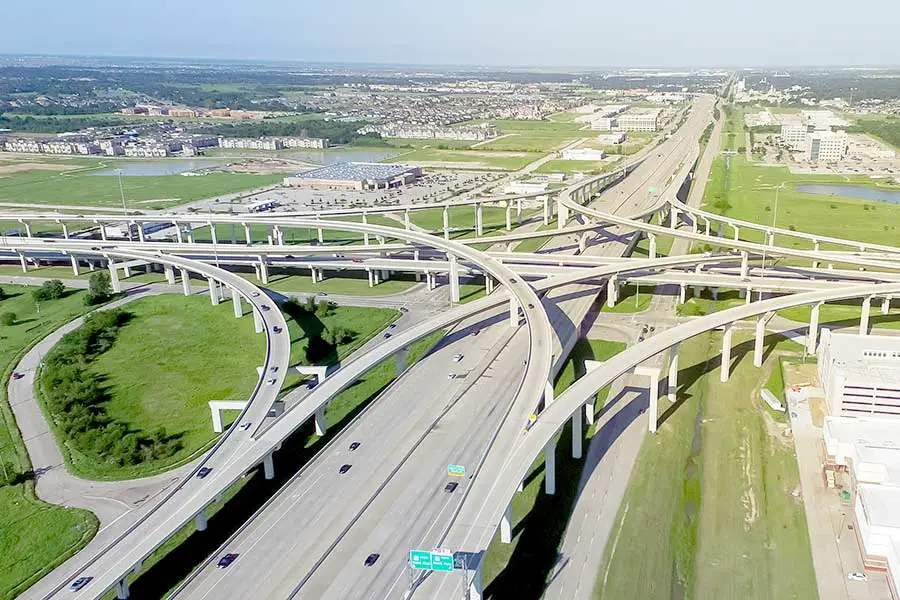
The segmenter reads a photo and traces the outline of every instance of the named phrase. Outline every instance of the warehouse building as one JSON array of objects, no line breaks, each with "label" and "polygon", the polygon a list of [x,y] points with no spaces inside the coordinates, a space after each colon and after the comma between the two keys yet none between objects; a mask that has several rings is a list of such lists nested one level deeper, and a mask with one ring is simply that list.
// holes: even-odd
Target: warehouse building
[{"label": "warehouse building", "polygon": [[416,166],[393,164],[353,162],[335,164],[326,166],[285,178],[283,183],[287,186],[326,189],[370,190],[385,189],[402,186],[416,181],[422,174],[421,168]]},{"label": "warehouse building", "polygon": [[661,109],[655,109],[642,112],[626,113],[618,117],[618,128],[625,131],[633,131],[654,132],[659,128],[661,113]]}]

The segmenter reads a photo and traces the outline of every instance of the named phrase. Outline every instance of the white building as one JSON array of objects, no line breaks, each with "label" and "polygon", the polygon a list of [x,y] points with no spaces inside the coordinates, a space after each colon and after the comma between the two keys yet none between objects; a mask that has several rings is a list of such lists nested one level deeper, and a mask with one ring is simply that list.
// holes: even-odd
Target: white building
[{"label": "white building", "polygon": [[867,416],[885,419],[900,419],[900,337],[834,333],[823,327],[818,352],[818,374],[824,390],[829,414],[836,416]]},{"label": "white building", "polygon": [[636,131],[653,132],[658,130],[661,113],[661,108],[644,112],[626,113],[618,117],[618,128],[625,131]]},{"label": "white building", "polygon": [[544,182],[528,182],[514,181],[504,186],[504,193],[521,195],[530,194],[538,194],[547,190],[548,184]]},{"label": "white building", "polygon": [[591,129],[597,131],[610,131],[618,126],[618,121],[616,117],[596,117],[591,120]]},{"label": "white building", "polygon": [[808,127],[804,124],[783,124],[781,127],[781,138],[783,143],[789,146],[791,150],[798,151],[805,150],[807,145],[808,131]]},{"label": "white building", "polygon": [[627,134],[624,132],[617,132],[615,133],[605,134],[601,134],[597,136],[598,143],[605,145],[613,145],[623,143],[627,138]]},{"label": "white building", "polygon": [[604,159],[607,155],[605,151],[599,149],[585,148],[570,148],[572,149],[567,149],[562,152],[562,158],[565,160],[588,161],[599,161]]},{"label": "white building", "polygon": [[284,148],[296,148],[319,149],[324,149],[329,147],[330,143],[328,139],[322,138],[296,137],[282,137],[281,139]]},{"label": "white building", "polygon": [[826,416],[823,430],[825,457],[822,473],[830,486],[835,472],[844,471],[850,476],[855,525],[854,532],[866,569],[885,571],[892,596],[898,597],[897,591],[900,587],[900,422],[861,417],[857,418]]},{"label": "white building", "polygon": [[813,163],[820,162],[837,162],[843,160],[847,153],[848,143],[845,131],[817,131],[810,134],[807,139],[806,156],[806,160]]},{"label": "white building", "polygon": [[284,149],[284,143],[279,138],[227,138],[221,137],[219,140],[219,147],[227,149],[241,149],[264,150],[270,150],[275,151]]}]

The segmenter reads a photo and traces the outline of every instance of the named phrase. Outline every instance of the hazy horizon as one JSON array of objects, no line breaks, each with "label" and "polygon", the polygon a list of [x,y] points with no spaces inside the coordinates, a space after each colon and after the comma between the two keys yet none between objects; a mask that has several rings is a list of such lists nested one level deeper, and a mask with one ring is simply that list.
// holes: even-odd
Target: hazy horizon
[{"label": "hazy horizon", "polygon": [[197,0],[186,11],[184,3],[166,0],[110,10],[107,1],[87,0],[77,3],[47,0],[39,11],[24,2],[7,6],[1,54],[60,55],[170,59],[268,61],[314,63],[405,64],[444,66],[474,66],[604,68],[639,66],[662,68],[699,68],[718,65],[747,65],[781,67],[809,67],[847,65],[886,66],[900,64],[900,45],[895,43],[894,24],[900,16],[900,5],[888,0],[863,0],[854,6],[854,12],[865,19],[865,27],[847,25],[846,5],[835,0],[794,0],[789,3],[767,0],[733,5],[703,0],[678,5],[667,0],[647,0],[641,5],[620,4],[604,6],[584,0],[556,3],[540,0],[496,0],[490,3],[461,0],[452,4],[432,4],[402,0],[384,0],[378,4],[352,0],[339,4],[263,0],[250,5],[229,0]]}]

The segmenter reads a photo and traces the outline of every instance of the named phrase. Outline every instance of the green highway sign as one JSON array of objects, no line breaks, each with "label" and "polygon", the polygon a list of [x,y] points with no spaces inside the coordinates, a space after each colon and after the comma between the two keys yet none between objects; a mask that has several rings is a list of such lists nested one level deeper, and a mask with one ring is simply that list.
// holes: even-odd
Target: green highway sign
[{"label": "green highway sign", "polygon": [[452,464],[447,466],[447,474],[451,476],[465,477],[465,467],[461,465],[454,465]]},{"label": "green highway sign", "polygon": [[453,555],[450,553],[442,553],[434,552],[431,553],[432,565],[432,570],[437,571],[442,571],[449,572],[454,570],[454,564]]},{"label": "green highway sign", "polygon": [[424,570],[432,570],[432,553],[428,551],[422,551],[412,550],[410,553],[410,563],[413,569]]}]

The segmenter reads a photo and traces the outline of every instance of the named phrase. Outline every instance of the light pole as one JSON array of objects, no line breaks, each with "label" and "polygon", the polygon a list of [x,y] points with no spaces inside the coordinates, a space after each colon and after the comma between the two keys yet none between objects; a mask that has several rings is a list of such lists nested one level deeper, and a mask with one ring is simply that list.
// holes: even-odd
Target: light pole
[{"label": "light pole", "polygon": [[[126,202],[124,193],[124,189],[122,179],[122,169],[118,168],[116,171],[122,204],[123,211],[123,215],[127,217],[127,213]],[[129,242],[133,241],[131,227],[130,223],[126,221],[125,223],[128,233],[128,238]]]},{"label": "light pole", "polygon": [[[783,182],[774,187],[775,191],[775,197],[773,213],[772,228],[774,230],[776,226],[778,203],[778,196],[779,192],[784,186],[786,182]],[[766,254],[769,243],[769,232],[766,231],[763,247],[764,247],[761,273],[761,277],[765,277],[766,259]],[[762,300],[763,293],[761,289],[759,292],[759,300]],[[774,233],[772,233],[773,237]]]}]

